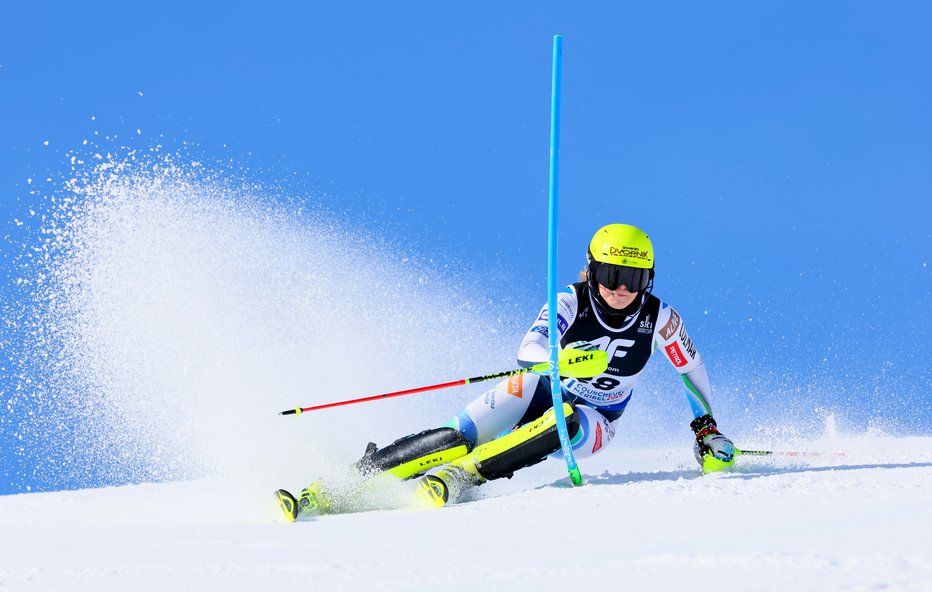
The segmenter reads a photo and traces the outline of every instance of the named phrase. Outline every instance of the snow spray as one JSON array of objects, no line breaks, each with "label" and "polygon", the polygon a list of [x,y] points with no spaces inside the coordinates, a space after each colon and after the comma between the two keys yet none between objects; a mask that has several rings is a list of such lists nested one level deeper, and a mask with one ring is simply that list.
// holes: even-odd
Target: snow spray
[{"label": "snow spray", "polygon": [[81,169],[34,212],[35,238],[17,262],[18,285],[27,303],[7,314],[6,349],[11,352],[14,389],[5,395],[4,427],[14,440],[15,472],[3,486],[16,490],[69,488],[211,476],[296,484],[359,458],[370,438],[383,444],[408,433],[442,424],[478,392],[474,389],[383,403],[365,410],[336,410],[299,422],[283,420],[276,412],[297,400],[315,402],[408,386],[509,364],[522,329],[489,309],[477,310],[463,294],[469,287],[419,262],[366,228],[354,228],[266,188],[238,179],[234,170],[214,170],[178,155],[155,154],[102,157]]}]

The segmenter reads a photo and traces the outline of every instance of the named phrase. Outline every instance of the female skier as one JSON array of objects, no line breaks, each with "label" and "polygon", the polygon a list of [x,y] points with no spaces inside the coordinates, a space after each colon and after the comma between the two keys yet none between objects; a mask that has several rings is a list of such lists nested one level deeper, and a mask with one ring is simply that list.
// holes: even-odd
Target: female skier
[{"label": "female skier", "polygon": [[[695,457],[705,472],[720,470],[734,463],[734,444],[718,431],[709,402],[711,388],[705,366],[678,313],[652,293],[654,273],[654,249],[646,232],[628,224],[610,224],[599,229],[590,241],[584,280],[569,286],[557,295],[557,324],[561,347],[607,351],[609,362],[605,372],[590,379],[561,378],[567,426],[576,458],[591,456],[609,444],[616,432],[616,424],[629,402],[639,376],[655,348],[660,349],[682,378],[694,419],[690,425],[696,436],[694,447]],[[365,477],[388,473],[404,480],[421,475],[417,496],[438,507],[456,501],[465,489],[501,477],[510,477],[516,470],[536,464],[560,449],[548,376],[526,373],[506,379],[468,405],[444,426],[407,436],[380,450],[372,443],[355,467]],[[518,363],[526,367],[549,360],[548,310],[546,304],[520,343]],[[300,512],[320,513],[334,510],[319,481],[304,490],[299,499],[278,495],[284,510],[295,516]],[[446,465],[434,474],[423,474],[442,465]]]}]

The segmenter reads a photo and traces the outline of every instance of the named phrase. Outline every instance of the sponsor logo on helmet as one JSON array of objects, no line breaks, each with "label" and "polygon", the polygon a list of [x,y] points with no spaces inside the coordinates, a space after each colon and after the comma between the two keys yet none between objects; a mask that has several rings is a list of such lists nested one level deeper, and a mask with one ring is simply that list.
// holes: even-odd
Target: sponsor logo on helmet
[{"label": "sponsor logo on helmet", "polygon": [[678,368],[686,365],[688,362],[679,347],[678,342],[674,342],[664,348],[669,358],[674,365],[674,366]]},{"label": "sponsor logo on helmet", "polygon": [[622,257],[622,263],[627,263],[629,258],[630,259],[645,261],[650,261],[649,251],[645,250],[641,250],[636,247],[621,246],[621,247],[609,246],[607,255],[611,257]]},{"label": "sponsor logo on helmet", "polygon": [[523,394],[523,381],[521,375],[517,375],[509,378],[507,382],[507,394],[515,396],[518,398],[522,398]]},{"label": "sponsor logo on helmet", "polygon": [[531,332],[535,332],[539,333],[545,337],[549,338],[549,328],[545,326],[535,325],[531,330]]},{"label": "sponsor logo on helmet", "polygon": [[671,309],[671,314],[669,320],[660,330],[660,334],[664,340],[669,340],[676,332],[679,328],[681,322],[681,318],[675,310]]}]

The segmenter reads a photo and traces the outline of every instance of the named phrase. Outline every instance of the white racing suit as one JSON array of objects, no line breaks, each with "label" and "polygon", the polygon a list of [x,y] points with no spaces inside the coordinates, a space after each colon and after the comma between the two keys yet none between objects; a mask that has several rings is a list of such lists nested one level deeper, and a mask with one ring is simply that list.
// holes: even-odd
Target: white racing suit
[{"label": "white racing suit", "polygon": [[[574,455],[580,459],[597,452],[609,443],[615,434],[614,422],[621,416],[631,397],[638,378],[655,348],[660,350],[679,373],[686,386],[688,401],[695,417],[711,414],[709,399],[711,388],[702,359],[689,336],[681,317],[673,308],[652,294],[643,293],[637,296],[640,305],[636,312],[610,325],[600,314],[586,281],[569,286],[557,295],[558,323],[561,348],[578,341],[587,341],[608,353],[609,360],[606,372],[589,379],[562,378],[563,399],[574,403],[579,413],[580,428],[573,439]],[[529,373],[506,379],[470,403],[446,425],[462,433],[473,446],[482,445],[544,414],[553,405],[549,377]],[[518,363],[525,367],[549,360],[548,308],[546,304],[522,340],[518,353]]]}]

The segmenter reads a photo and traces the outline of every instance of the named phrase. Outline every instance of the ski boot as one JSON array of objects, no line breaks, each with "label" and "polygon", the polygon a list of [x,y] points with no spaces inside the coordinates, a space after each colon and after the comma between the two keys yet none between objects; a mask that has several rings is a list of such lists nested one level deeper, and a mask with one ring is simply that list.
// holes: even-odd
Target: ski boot
[{"label": "ski boot", "polygon": [[454,502],[462,498],[464,492],[472,487],[480,485],[486,480],[479,474],[475,464],[471,459],[463,458],[454,461],[442,469],[435,475],[427,475],[418,480],[418,488],[415,495],[418,507],[441,508],[452,500]]},{"label": "ski boot", "polygon": [[386,478],[392,481],[410,479],[422,475],[429,469],[448,463],[466,455],[471,451],[472,446],[465,436],[453,428],[443,427],[425,431],[404,437],[381,449],[370,441],[362,458],[351,466],[355,477],[347,482],[324,485],[322,481],[316,481],[302,491],[297,498],[285,490],[278,490],[275,494],[287,522],[292,522],[300,516],[307,516],[377,509],[379,494]]},{"label": "ski boot", "polygon": [[326,514],[331,512],[333,504],[324,490],[322,482],[318,479],[302,491],[298,501],[300,513],[311,515],[322,514]]},{"label": "ski boot", "polygon": [[[554,413],[552,409],[536,420],[524,425],[501,437],[477,447],[469,455],[456,459],[433,475],[426,475],[420,479],[415,497],[420,507],[437,508],[460,500],[466,491],[487,481],[504,477],[511,478],[515,471],[541,462],[561,447]],[[563,407],[570,439],[579,431],[579,416],[572,404],[564,402]]]},{"label": "ski boot", "polygon": [[275,496],[283,513],[286,522],[293,522],[300,516],[308,516],[332,513],[333,509],[333,504],[323,489],[322,483],[319,479],[303,490],[298,498],[286,490],[280,489],[275,492]]}]

